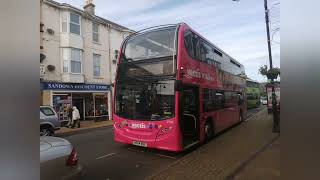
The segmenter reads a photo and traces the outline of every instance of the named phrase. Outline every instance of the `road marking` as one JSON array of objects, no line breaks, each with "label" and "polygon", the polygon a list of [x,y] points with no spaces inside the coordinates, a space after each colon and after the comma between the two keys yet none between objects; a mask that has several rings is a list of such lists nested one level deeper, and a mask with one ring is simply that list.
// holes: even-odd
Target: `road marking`
[{"label": "road marking", "polygon": [[96,158],[96,160],[108,157],[116,154],[117,153],[109,153],[111,154],[104,155]]},{"label": "road marking", "polygon": [[178,159],[174,157],[161,154],[155,154],[159,156],[168,158],[173,159]]}]

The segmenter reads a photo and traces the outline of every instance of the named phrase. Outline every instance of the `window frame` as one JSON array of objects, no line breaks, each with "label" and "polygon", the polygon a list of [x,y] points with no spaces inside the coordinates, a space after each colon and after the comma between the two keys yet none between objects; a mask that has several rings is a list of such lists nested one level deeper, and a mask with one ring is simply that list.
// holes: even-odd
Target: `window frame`
[{"label": "window frame", "polygon": [[[70,66],[71,68],[70,59],[70,51],[69,49],[71,48],[62,48],[62,58],[63,56],[62,71],[64,73],[70,73]],[[65,71],[65,67],[66,69],[68,71]]]},{"label": "window frame", "polygon": [[70,29],[69,25],[70,26],[68,21],[69,21],[70,16],[69,13],[65,12],[62,12],[61,17],[61,32],[64,33],[69,33],[69,27]]},{"label": "window frame", "polygon": [[[81,36],[82,32],[81,31],[81,16],[78,14],[70,12],[69,19],[70,17],[69,26],[69,33],[72,34],[76,35]],[[79,34],[72,32],[71,31],[71,24],[79,26]],[[77,16],[78,16],[79,20],[79,23],[73,22],[72,23],[71,17],[72,15]]]},{"label": "window frame", "polygon": [[[94,22],[92,22],[92,41],[98,43],[100,42],[99,29],[99,24]],[[94,37],[95,33],[97,36],[97,41],[95,41]],[[97,31],[94,31],[94,27],[96,24]]]},{"label": "window frame", "polygon": [[[62,48],[62,55],[63,59],[62,66],[62,72],[65,74],[83,74],[83,53],[82,49],[72,48]],[[80,62],[80,73],[74,72],[72,72],[72,62]],[[78,50],[80,54],[79,55],[80,60],[76,60],[72,59],[72,51],[74,50]],[[65,72],[65,67],[68,70],[66,71]]]},{"label": "window frame", "polygon": [[[101,77],[101,56],[102,55],[98,54],[93,53],[93,77]],[[99,68],[99,75],[95,75],[95,69],[96,67],[100,67]],[[98,58],[99,62],[98,64],[100,65],[97,66],[97,63],[94,61],[98,60],[94,57],[100,57]]]},{"label": "window frame", "polygon": [[[83,70],[82,72],[82,58],[83,60],[82,54],[82,50],[80,49],[74,48],[70,48],[70,73],[73,74],[82,74]],[[80,73],[74,72],[72,72],[72,63],[73,61],[76,62],[80,62]],[[80,54],[79,53],[80,60],[73,60],[72,58],[72,52],[73,50],[77,50]]]}]

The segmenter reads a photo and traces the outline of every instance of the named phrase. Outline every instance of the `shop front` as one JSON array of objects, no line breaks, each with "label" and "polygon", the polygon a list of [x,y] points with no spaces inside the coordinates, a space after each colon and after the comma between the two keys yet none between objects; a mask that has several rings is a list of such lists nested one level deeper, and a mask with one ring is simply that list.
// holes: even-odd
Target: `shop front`
[{"label": "shop front", "polygon": [[43,98],[43,105],[51,105],[55,109],[59,116],[60,121],[64,124],[68,121],[68,116],[67,109],[70,105],[72,106],[76,106],[80,113],[80,120],[93,120],[98,121],[109,120],[109,114],[111,114],[111,102],[110,85],[98,84],[90,84],[68,83],[46,82],[42,82],[41,85],[42,90],[42,94],[48,95],[42,97],[50,97],[48,98]]}]

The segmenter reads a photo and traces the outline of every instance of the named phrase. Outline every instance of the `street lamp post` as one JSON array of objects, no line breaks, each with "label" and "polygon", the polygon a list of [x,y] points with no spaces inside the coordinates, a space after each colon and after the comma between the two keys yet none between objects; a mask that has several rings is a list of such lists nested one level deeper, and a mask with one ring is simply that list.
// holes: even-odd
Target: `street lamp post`
[{"label": "street lamp post", "polygon": [[[275,88],[274,77],[270,77],[271,84],[272,88],[272,103],[273,119],[274,123],[273,124],[273,132],[280,132],[279,115],[277,111],[278,111],[277,105],[275,92]],[[271,45],[270,35],[269,24],[269,12],[268,7],[267,0],[264,0],[265,18],[267,34],[267,38],[268,48],[269,59],[270,71],[271,72],[273,68],[272,60]],[[240,1],[238,0],[232,0],[235,1]]]}]

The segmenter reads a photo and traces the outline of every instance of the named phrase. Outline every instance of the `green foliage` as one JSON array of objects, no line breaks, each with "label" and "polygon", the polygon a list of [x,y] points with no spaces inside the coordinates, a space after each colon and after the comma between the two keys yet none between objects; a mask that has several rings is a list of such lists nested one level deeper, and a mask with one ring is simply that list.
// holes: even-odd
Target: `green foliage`
[{"label": "green foliage", "polygon": [[260,66],[259,71],[260,74],[264,76],[267,76],[269,80],[270,79],[276,79],[279,75],[280,77],[280,68],[276,67],[275,66],[272,70],[268,70],[268,69],[267,65],[262,65],[264,66]]}]

